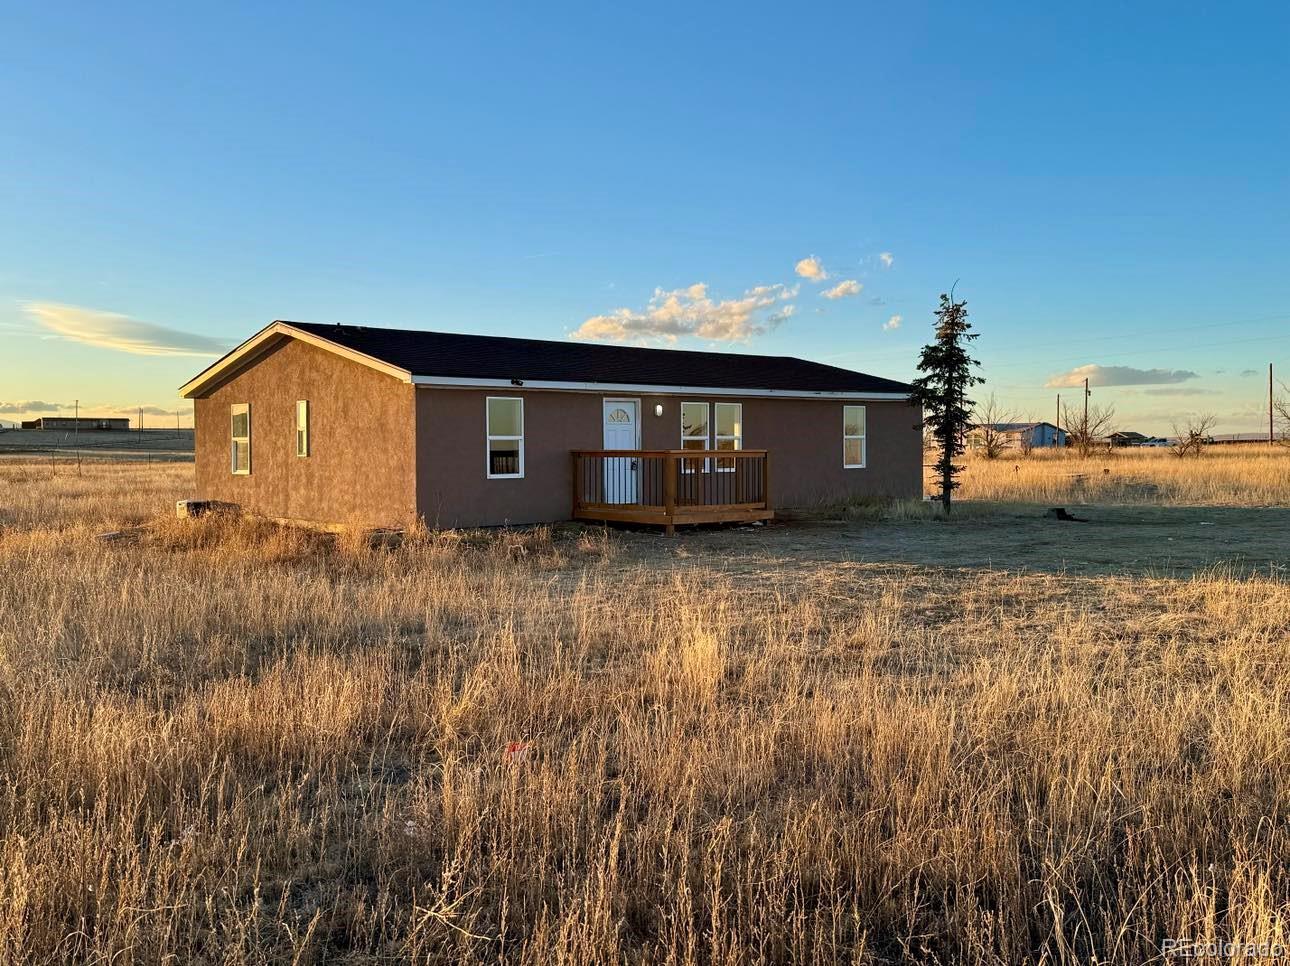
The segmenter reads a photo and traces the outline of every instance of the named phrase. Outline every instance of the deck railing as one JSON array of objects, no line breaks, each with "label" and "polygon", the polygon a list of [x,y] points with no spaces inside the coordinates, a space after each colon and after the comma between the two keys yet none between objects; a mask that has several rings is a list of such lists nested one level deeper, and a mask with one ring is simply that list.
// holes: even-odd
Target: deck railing
[{"label": "deck railing", "polygon": [[761,519],[773,517],[769,497],[769,453],[764,450],[586,450],[573,452],[573,517],[663,524],[670,531],[674,524]]}]

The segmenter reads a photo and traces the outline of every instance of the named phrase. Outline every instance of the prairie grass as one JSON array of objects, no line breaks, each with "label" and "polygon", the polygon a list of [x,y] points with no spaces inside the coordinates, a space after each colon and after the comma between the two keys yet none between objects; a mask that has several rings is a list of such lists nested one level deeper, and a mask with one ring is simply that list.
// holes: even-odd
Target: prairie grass
[{"label": "prairie grass", "polygon": [[[969,452],[956,497],[970,501],[1063,504],[1148,504],[1182,506],[1290,506],[1290,446],[1241,445],[1208,446],[1200,457],[1179,458],[1166,449],[1144,448],[1112,449],[1084,458],[1068,450],[1037,450],[1025,455],[1013,450],[992,461]],[[929,479],[929,492],[935,488]]]},{"label": "prairie grass", "polygon": [[[73,488],[59,480],[25,480],[0,533],[0,962],[508,962],[527,963],[1143,962],[1158,958],[1164,937],[1290,943],[1290,666],[1290,584],[1212,572],[1179,581],[832,563],[741,578],[695,536],[657,539],[657,555],[625,554],[612,532],[560,528],[486,534],[414,534],[395,550],[245,520],[174,521],[169,506],[183,480],[167,465],[132,474],[106,466]],[[132,538],[103,543],[92,530],[136,522],[149,500],[156,512]]]}]

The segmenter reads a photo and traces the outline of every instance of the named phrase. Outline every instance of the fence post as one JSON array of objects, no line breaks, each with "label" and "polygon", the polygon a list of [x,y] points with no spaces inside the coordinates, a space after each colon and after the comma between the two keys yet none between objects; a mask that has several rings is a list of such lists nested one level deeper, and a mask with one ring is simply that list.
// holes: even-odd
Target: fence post
[{"label": "fence post", "polygon": [[675,534],[674,519],[676,500],[677,472],[678,468],[677,457],[674,453],[669,452],[664,455],[664,469],[663,494],[665,517],[665,534],[670,536]]}]

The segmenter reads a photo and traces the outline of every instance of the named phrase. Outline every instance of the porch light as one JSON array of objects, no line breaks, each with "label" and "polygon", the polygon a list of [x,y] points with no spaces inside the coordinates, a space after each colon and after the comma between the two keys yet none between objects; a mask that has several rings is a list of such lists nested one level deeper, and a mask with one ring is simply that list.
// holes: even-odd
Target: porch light
[{"label": "porch light", "polygon": [[663,404],[657,403],[654,408],[654,412],[657,418],[663,416]]}]

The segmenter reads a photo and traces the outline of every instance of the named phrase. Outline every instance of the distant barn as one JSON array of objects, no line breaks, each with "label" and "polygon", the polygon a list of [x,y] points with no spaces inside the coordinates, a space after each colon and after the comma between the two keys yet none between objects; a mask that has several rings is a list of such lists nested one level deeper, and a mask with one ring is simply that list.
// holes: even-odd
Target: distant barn
[{"label": "distant barn", "polygon": [[126,417],[93,418],[87,417],[39,417],[35,419],[22,421],[21,425],[22,429],[35,430],[61,430],[70,431],[74,430],[95,431],[130,431],[130,419]]},{"label": "distant barn", "polygon": [[970,448],[979,448],[985,445],[986,430],[991,429],[1001,441],[1005,449],[1024,449],[1051,447],[1064,447],[1067,443],[1066,432],[1053,424],[1045,422],[1027,422],[1023,423],[1009,423],[979,424],[971,428],[968,435],[968,444]]}]

